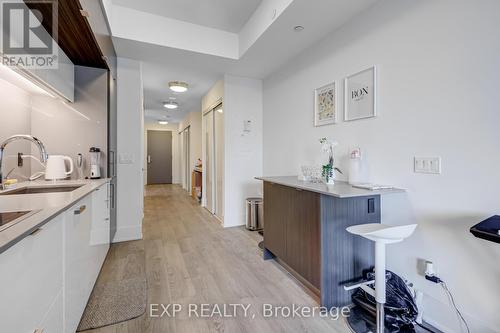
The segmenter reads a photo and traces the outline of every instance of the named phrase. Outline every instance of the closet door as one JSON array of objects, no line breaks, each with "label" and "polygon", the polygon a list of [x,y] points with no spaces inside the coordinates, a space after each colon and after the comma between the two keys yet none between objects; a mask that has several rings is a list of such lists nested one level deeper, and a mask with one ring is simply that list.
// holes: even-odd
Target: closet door
[{"label": "closet door", "polygon": [[184,165],[185,165],[185,156],[184,151],[185,147],[184,142],[184,133],[183,131],[179,133],[179,142],[181,154],[180,153],[181,163],[181,181],[183,189],[185,189],[185,181],[186,177]]},{"label": "closet door", "polygon": [[211,213],[215,213],[215,209],[214,205],[215,201],[214,194],[214,153],[214,131],[213,110],[204,115],[205,127],[205,145],[206,143],[205,152],[205,165],[204,165],[206,176],[206,207]]},{"label": "closet door", "polygon": [[221,220],[223,220],[224,208],[224,199],[223,195],[224,183],[223,181],[224,177],[224,127],[223,108],[222,104],[214,109],[214,134],[215,144],[214,142],[215,150],[215,215]]},{"label": "closet door", "polygon": [[187,127],[184,131],[184,152],[183,150],[184,156],[184,172],[186,176],[185,179],[185,184],[184,184],[187,191],[190,192],[191,190],[191,171],[190,150],[190,127]]}]

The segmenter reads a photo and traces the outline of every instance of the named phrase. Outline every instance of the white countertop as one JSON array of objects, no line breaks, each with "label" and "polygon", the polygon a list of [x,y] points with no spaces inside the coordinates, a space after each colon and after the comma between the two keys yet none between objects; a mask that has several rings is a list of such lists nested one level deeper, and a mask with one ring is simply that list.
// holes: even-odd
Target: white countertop
[{"label": "white countertop", "polygon": [[378,190],[371,190],[356,188],[343,181],[336,181],[334,185],[327,185],[323,183],[312,183],[298,180],[298,176],[276,176],[274,177],[256,177],[256,179],[277,184],[314,192],[339,198],[357,197],[375,195],[381,195],[406,192],[404,189],[395,188]]},{"label": "white countertop", "polygon": [[0,191],[2,193],[25,187],[68,186],[73,186],[84,185],[79,188],[70,192],[63,192],[32,194],[22,194],[0,195],[0,212],[33,211],[39,211],[34,214],[25,218],[0,232],[0,253],[16,243],[47,222],[57,215],[65,210],[82,198],[89,194],[102,185],[110,181],[110,179],[98,179],[96,180],[74,180],[52,181],[44,181],[22,182],[9,187],[7,190]]}]

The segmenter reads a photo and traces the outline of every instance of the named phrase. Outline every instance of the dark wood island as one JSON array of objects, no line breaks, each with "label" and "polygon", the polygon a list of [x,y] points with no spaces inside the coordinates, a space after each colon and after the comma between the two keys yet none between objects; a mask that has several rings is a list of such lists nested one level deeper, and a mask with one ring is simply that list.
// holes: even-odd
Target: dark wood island
[{"label": "dark wood island", "polygon": [[319,183],[300,182],[296,177],[289,177],[262,177],[256,178],[264,181],[264,259],[275,259],[306,287],[318,296],[321,306],[332,307],[344,306],[351,303],[351,292],[343,290],[343,285],[361,278],[363,271],[374,267],[374,250],[373,243],[365,239],[351,235],[345,229],[349,226],[368,223],[381,223],[380,195],[384,194],[404,192],[400,189],[396,189],[373,191],[355,188],[344,182],[338,182],[332,186]]}]

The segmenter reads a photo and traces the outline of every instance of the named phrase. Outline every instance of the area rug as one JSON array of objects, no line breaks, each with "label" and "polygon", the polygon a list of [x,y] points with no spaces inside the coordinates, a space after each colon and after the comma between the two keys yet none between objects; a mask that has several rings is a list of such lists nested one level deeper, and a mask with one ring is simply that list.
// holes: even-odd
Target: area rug
[{"label": "area rug", "polygon": [[94,288],[79,325],[77,331],[82,331],[114,324],[135,318],[141,316],[146,311],[147,295],[147,285],[145,277],[139,277],[137,278],[131,278],[116,282],[105,283]]}]

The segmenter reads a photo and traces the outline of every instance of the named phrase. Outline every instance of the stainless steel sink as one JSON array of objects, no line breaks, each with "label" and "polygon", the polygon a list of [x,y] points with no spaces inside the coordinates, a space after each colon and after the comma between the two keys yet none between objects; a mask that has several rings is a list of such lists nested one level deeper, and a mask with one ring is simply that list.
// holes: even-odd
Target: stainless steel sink
[{"label": "stainless steel sink", "polygon": [[31,216],[40,211],[41,210],[33,210],[31,211],[24,211],[4,212],[0,212],[0,231],[1,231],[8,228],[13,225]]},{"label": "stainless steel sink", "polygon": [[25,187],[17,189],[10,190],[0,193],[0,195],[8,195],[29,194],[38,194],[47,193],[66,192],[70,192],[75,190],[79,188],[84,185],[78,185],[64,186],[61,185],[57,186],[53,186]]}]

